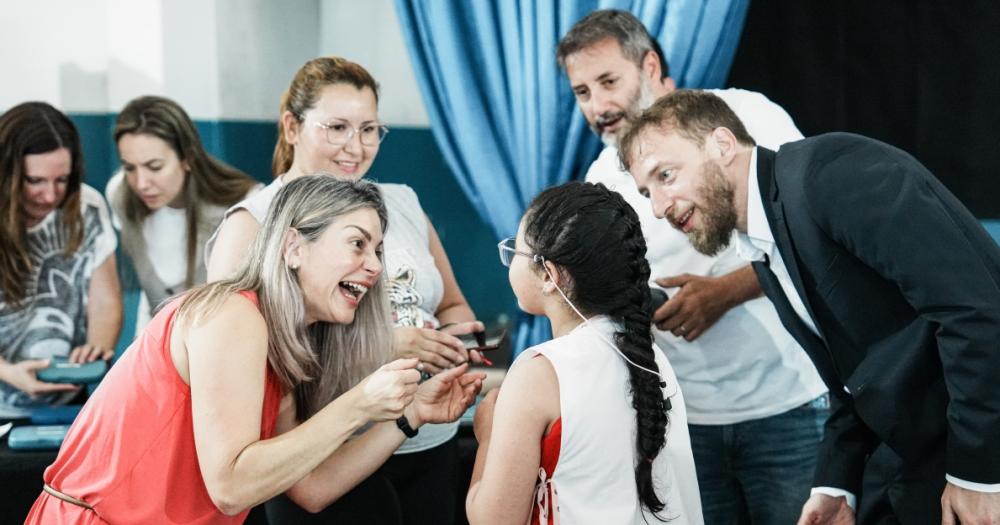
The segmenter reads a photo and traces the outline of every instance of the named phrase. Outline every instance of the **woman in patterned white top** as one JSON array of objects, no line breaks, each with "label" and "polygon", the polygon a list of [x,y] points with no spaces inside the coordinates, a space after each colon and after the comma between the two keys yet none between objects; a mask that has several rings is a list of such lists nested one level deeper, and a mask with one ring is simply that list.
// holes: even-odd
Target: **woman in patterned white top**
[{"label": "woman in patterned white top", "polygon": [[[282,185],[307,174],[324,173],[341,179],[358,180],[366,175],[388,130],[377,120],[378,85],[361,65],[336,57],[321,57],[308,62],[298,70],[281,102],[277,144],[272,168],[277,177],[268,187],[230,209],[207,249],[209,281],[229,275],[245,256],[246,248],[257,231],[272,199]],[[402,184],[379,184],[390,217],[384,244],[387,282],[395,327],[395,357],[417,357],[424,372],[434,373],[480,357],[469,354],[456,336],[483,329],[461,292],[436,231],[424,213],[413,190]],[[380,521],[384,522],[449,524],[455,519],[457,483],[457,423],[424,426],[416,437],[407,440],[381,470],[318,516],[308,516],[280,497],[268,505],[269,521],[277,523]]]},{"label": "woman in patterned white top", "polygon": [[62,113],[44,102],[27,102],[9,109],[0,119],[0,295],[0,419],[26,418],[33,407],[69,402],[80,390],[74,385],[38,382],[36,371],[47,366],[52,358],[68,358],[72,363],[112,358],[121,327],[122,303],[114,256],[116,240],[104,201],[97,191],[83,183],[83,163],[78,132],[72,122]]}]

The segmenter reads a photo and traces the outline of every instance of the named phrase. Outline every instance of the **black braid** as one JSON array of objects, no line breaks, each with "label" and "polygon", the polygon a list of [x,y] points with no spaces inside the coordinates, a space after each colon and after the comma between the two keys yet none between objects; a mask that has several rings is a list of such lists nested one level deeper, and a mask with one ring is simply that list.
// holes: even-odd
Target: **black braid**
[{"label": "black braid", "polygon": [[[554,263],[569,277],[569,290],[564,290],[577,307],[586,315],[605,314],[623,327],[615,336],[615,342],[621,352],[637,365],[653,371],[660,371],[655,361],[651,328],[651,298],[648,285],[650,270],[645,256],[646,247],[637,215],[621,196],[599,184],[572,182],[544,191],[534,199],[525,216],[525,241],[532,250]],[[661,377],[627,364],[633,406],[636,410],[637,424],[636,445],[638,460],[635,469],[636,486],[641,503],[656,516],[666,505],[656,494],[652,477],[652,463],[664,446],[668,407],[661,391]]]},{"label": "black braid", "polygon": [[[651,298],[648,282],[650,271],[645,255],[646,248],[639,222],[634,210],[616,194],[625,210],[625,222],[630,223],[625,240],[624,255],[630,260],[633,280],[632,300],[609,314],[621,322],[623,330],[615,334],[615,341],[621,351],[634,363],[651,370],[660,371],[655,361],[651,329]],[[664,509],[664,502],[660,501],[654,489],[652,477],[652,463],[665,444],[665,429],[668,423],[667,409],[662,390],[660,377],[633,366],[628,366],[632,391],[632,404],[637,413],[637,425],[636,444],[640,459],[636,468],[636,482],[642,502],[655,514]]]}]

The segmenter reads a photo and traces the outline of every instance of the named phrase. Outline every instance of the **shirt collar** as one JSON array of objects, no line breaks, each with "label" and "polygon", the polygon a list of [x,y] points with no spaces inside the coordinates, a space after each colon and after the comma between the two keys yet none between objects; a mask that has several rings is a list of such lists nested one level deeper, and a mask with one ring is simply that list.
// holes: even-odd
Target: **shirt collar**
[{"label": "shirt collar", "polygon": [[754,261],[763,259],[765,254],[771,255],[774,245],[774,238],[767,220],[763,205],[763,201],[758,181],[757,158],[759,148],[752,149],[748,173],[747,196],[747,232],[738,234],[740,241],[737,245],[737,253],[745,260]]},{"label": "shirt collar", "polygon": [[763,198],[759,187],[757,161],[758,149],[754,148],[752,152],[748,177],[747,196],[748,201],[747,206],[747,235],[752,239],[764,241],[774,245],[774,238],[767,220],[763,204]]}]

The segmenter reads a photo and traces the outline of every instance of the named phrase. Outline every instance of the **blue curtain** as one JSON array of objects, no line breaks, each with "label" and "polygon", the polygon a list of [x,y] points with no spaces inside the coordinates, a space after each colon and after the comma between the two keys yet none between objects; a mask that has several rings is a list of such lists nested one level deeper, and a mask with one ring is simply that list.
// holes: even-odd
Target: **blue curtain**
[{"label": "blue curtain", "polygon": [[[436,141],[461,188],[498,240],[515,234],[522,213],[533,196],[548,187],[582,176],[601,148],[576,108],[567,80],[556,64],[554,52],[559,39],[582,17],[597,8],[617,8],[632,11],[658,39],[669,61],[671,76],[683,87],[720,87],[727,76],[750,0],[588,0],[396,0],[397,13]],[[551,337],[547,319],[524,316],[519,321],[514,344],[516,352]],[[504,271],[498,262],[497,267],[483,271]]]}]

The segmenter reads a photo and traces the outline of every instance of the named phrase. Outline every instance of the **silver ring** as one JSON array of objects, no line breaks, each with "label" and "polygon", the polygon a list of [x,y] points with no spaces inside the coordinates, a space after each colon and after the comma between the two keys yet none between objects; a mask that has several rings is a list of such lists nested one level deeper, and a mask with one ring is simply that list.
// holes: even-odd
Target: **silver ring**
[{"label": "silver ring", "polygon": [[424,369],[424,364],[421,362],[420,362],[416,365],[416,369],[419,371],[423,371]]},{"label": "silver ring", "polygon": [[687,332],[685,331],[687,331],[685,326],[681,325],[680,327],[679,325],[678,331],[682,334]]}]

